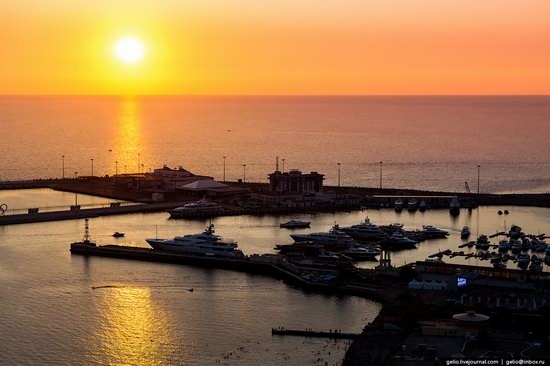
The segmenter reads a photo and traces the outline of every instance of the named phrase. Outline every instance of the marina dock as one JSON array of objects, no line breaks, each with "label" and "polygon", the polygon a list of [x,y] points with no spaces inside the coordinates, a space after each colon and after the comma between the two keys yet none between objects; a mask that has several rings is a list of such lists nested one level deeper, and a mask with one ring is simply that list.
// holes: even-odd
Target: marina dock
[{"label": "marina dock", "polygon": [[283,256],[270,254],[262,255],[255,254],[241,258],[224,258],[164,252],[148,248],[113,245],[96,246],[83,243],[72,243],[70,249],[71,253],[77,255],[106,257],[122,259],[170,263],[196,266],[201,267],[225,269],[270,276],[307,290],[324,293],[359,296],[375,300],[384,303],[392,303],[403,289],[401,286],[384,283],[371,283],[360,281],[349,281],[321,282],[312,280],[294,271]]}]

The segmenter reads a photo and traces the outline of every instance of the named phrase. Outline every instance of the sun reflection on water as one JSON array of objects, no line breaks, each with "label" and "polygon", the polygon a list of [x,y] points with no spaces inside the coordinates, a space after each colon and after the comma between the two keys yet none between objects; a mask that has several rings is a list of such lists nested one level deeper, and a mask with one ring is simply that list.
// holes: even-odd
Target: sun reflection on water
[{"label": "sun reflection on water", "polygon": [[145,287],[110,287],[96,288],[93,293],[99,295],[98,309],[100,316],[100,324],[94,339],[98,348],[96,356],[100,359],[102,364],[115,365],[162,365],[168,363],[175,350],[171,329],[171,325],[162,306],[155,302],[151,295],[150,289]]},{"label": "sun reflection on water", "polygon": [[132,98],[126,98],[121,100],[116,143],[116,151],[115,155],[118,162],[118,173],[133,173],[137,172],[141,169],[140,165],[144,163],[144,153],[142,149],[144,145],[142,120],[139,105],[139,100]]}]

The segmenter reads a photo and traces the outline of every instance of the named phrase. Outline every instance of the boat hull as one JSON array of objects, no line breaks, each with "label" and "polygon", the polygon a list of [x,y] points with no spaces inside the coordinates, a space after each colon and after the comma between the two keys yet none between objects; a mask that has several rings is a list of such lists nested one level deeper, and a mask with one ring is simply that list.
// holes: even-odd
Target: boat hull
[{"label": "boat hull", "polygon": [[174,252],[185,254],[199,255],[206,256],[222,257],[227,258],[241,258],[245,255],[239,250],[231,251],[209,250],[206,250],[202,248],[196,248],[174,244],[167,243],[154,240],[146,240],[149,245],[154,249],[159,251]]}]

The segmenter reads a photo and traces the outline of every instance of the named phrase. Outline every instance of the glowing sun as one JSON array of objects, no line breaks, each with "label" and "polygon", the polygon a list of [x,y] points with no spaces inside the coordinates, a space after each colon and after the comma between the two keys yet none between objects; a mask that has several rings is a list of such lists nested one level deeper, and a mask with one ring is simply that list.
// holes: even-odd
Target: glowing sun
[{"label": "glowing sun", "polygon": [[122,62],[127,63],[136,63],[140,61],[143,57],[144,49],[142,43],[138,40],[134,38],[126,37],[128,38],[123,38],[118,41],[115,47],[115,51],[117,56]]}]

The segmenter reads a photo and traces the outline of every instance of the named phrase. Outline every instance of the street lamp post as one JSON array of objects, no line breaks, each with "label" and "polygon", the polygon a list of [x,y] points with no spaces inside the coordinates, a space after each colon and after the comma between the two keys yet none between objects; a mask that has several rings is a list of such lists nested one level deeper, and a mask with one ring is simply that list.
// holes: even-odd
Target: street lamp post
[{"label": "street lamp post", "polygon": [[223,181],[225,184],[226,180],[226,156],[223,156]]},{"label": "street lamp post", "polygon": [[282,162],[282,173],[286,172],[285,171],[285,160],[283,157]]},{"label": "street lamp post", "polygon": [[341,170],[340,171],[341,163],[339,162],[337,163],[338,169],[338,173],[337,184],[339,188],[340,186]]},{"label": "street lamp post", "polygon": [[118,174],[118,161],[115,161],[115,182],[116,182]]},{"label": "street lamp post", "polygon": [[138,174],[140,171],[140,153],[138,153]]},{"label": "street lamp post", "polygon": [[93,158],[89,159],[91,160],[91,175],[93,178],[94,174],[94,160]]},{"label": "street lamp post", "polygon": [[64,155],[60,156],[62,157],[62,178],[65,179],[65,157]]},{"label": "street lamp post", "polygon": [[[75,206],[78,206],[78,195],[76,191],[75,192]],[[78,176],[78,172],[75,171],[74,173],[75,177],[75,181],[76,180]]]},{"label": "street lamp post", "polygon": [[478,165],[477,168],[478,168],[477,181],[477,193],[479,196],[480,192],[480,165]]},{"label": "street lamp post", "polygon": [[378,164],[380,164],[380,171],[379,184],[379,188],[382,189],[382,171],[383,163],[382,161]]},{"label": "street lamp post", "polygon": [[243,164],[243,189],[246,189],[246,164]]}]

